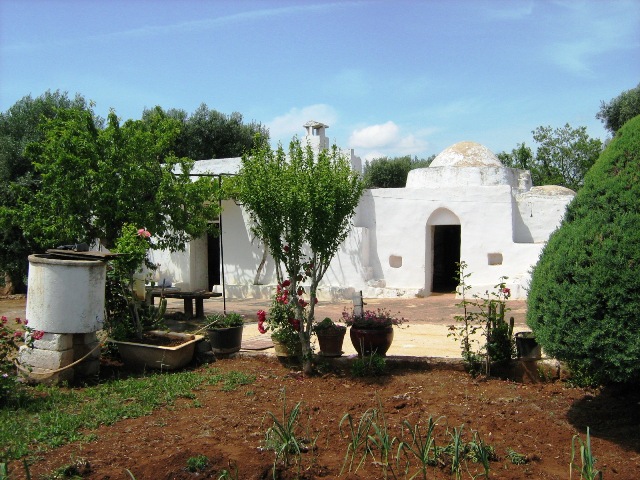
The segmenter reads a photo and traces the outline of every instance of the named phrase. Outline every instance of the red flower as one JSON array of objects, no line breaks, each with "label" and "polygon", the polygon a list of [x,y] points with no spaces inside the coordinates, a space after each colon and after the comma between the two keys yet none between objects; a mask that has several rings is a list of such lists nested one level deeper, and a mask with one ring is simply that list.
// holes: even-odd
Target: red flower
[{"label": "red flower", "polygon": [[287,245],[284,245],[283,250],[286,254],[287,253],[291,250],[290,249],[289,245],[285,244]]},{"label": "red flower", "polygon": [[35,340],[39,340],[43,338],[45,334],[45,332],[44,331],[36,330],[32,332],[32,338]]},{"label": "red flower", "polygon": [[282,283],[282,287],[289,287],[291,283],[290,280],[286,279],[288,280],[283,281]]},{"label": "red flower", "polygon": [[0,319],[3,324],[6,324],[8,320],[6,316],[3,315]]},{"label": "red flower", "polygon": [[257,313],[258,321],[261,323],[265,321],[266,321],[266,312],[263,310],[259,310]]},{"label": "red flower", "polygon": [[308,301],[307,303],[304,299],[300,298],[299,300],[298,298],[298,302],[301,307],[304,308],[308,305]]},{"label": "red flower", "polygon": [[316,297],[314,297],[314,304],[315,306],[318,302],[318,298]]},{"label": "red flower", "polygon": [[303,287],[299,287],[297,290],[297,295],[300,296],[304,294],[305,292],[304,288]]}]

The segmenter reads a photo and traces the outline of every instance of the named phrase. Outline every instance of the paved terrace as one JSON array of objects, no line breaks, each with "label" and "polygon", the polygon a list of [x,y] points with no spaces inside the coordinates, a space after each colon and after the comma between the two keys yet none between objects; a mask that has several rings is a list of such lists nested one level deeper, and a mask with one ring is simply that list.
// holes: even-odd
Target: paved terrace
[{"label": "paved terrace", "polygon": [[[461,314],[461,308],[456,306],[459,301],[454,294],[434,294],[425,298],[386,298],[364,299],[366,309],[384,308],[408,320],[407,324],[395,329],[393,344],[388,352],[388,356],[398,356],[460,358],[460,345],[453,339],[448,337],[448,326],[456,323],[454,317]],[[257,345],[266,353],[273,352],[273,348],[265,348],[270,342],[268,335],[260,335],[257,329],[256,312],[261,309],[268,311],[270,301],[266,299],[226,299],[226,311],[239,313],[245,316],[247,322],[242,340]],[[183,301],[178,299],[168,299],[167,313],[174,318],[168,322],[171,328],[177,330],[193,330],[204,324],[202,320],[182,321]],[[316,307],[316,319],[321,319],[327,316],[340,321],[342,312],[345,308],[351,310],[353,304],[349,301],[329,302],[320,302]],[[26,299],[22,298],[0,299],[0,314],[10,318],[25,317]],[[526,309],[526,302],[522,300],[507,301],[507,306],[510,310],[506,315],[515,317],[516,331],[529,330],[525,323]],[[204,315],[223,311],[223,298],[213,298],[204,301]],[[345,355],[356,355],[352,346],[347,333],[343,347]]]}]

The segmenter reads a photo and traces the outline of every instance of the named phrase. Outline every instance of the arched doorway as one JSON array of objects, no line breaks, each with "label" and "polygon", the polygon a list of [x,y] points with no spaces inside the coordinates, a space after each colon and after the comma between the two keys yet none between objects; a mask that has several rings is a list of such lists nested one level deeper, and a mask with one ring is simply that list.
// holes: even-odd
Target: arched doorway
[{"label": "arched doorway", "polygon": [[426,269],[426,282],[430,287],[430,292],[447,293],[454,292],[458,284],[457,277],[458,263],[460,262],[461,226],[458,217],[448,209],[441,208],[433,212],[427,223],[426,265],[432,267]]}]

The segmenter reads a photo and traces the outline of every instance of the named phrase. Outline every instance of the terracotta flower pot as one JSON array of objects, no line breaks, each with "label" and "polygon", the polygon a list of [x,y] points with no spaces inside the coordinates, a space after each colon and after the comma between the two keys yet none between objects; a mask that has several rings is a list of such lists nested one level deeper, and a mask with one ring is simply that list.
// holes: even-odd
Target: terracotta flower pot
[{"label": "terracotta flower pot", "polygon": [[385,356],[392,343],[394,335],[394,331],[393,326],[383,328],[371,329],[364,329],[351,326],[350,337],[353,345],[359,356],[376,354]]},{"label": "terracotta flower pot", "polygon": [[316,331],[316,335],[318,340],[320,350],[319,355],[327,357],[338,357],[343,354],[342,347],[344,339],[346,333],[346,329],[330,329],[326,330]]},{"label": "terracotta flower pot", "polygon": [[302,357],[302,349],[299,343],[296,344],[295,348],[291,349],[285,343],[281,342],[272,336],[271,338],[274,345],[275,354],[281,363],[288,366],[300,364]]}]

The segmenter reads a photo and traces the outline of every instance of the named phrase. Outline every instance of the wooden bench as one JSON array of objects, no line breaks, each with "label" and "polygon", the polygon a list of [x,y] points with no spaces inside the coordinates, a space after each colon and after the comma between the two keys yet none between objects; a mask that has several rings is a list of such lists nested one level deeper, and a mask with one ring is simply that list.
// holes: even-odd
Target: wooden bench
[{"label": "wooden bench", "polygon": [[[184,303],[184,313],[187,318],[200,318],[204,317],[204,307],[203,300],[215,297],[221,297],[223,293],[212,292],[208,292],[204,290],[194,291],[176,291],[172,289],[167,289],[163,290],[159,288],[154,288],[147,292],[147,299],[148,297],[152,306],[154,303],[154,299],[158,297],[183,299]],[[195,316],[193,306],[195,301]]]}]

